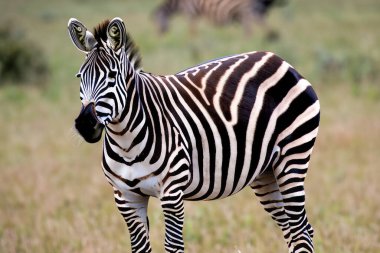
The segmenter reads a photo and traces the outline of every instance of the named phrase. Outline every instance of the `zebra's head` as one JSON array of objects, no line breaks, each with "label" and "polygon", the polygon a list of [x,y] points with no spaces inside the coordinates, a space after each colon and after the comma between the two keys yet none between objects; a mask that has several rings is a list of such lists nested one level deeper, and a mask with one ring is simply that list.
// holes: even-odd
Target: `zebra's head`
[{"label": "zebra's head", "polygon": [[77,75],[80,79],[80,97],[82,104],[81,112],[75,121],[75,127],[83,138],[90,143],[94,143],[100,140],[104,126],[111,122],[116,121],[125,105],[126,97],[125,91],[127,74],[132,71],[133,65],[129,59],[131,54],[130,50],[127,50],[130,44],[123,21],[119,18],[115,18],[110,21],[105,21],[95,28],[93,35],[80,21],[73,18],[68,21],[69,34],[75,46],[87,56]]}]

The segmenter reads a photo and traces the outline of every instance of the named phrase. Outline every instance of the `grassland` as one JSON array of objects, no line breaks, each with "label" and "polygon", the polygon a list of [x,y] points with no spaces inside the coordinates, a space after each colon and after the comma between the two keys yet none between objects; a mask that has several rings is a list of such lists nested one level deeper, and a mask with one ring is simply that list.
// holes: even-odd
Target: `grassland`
[{"label": "grassland", "polygon": [[[72,130],[73,121],[80,108],[78,80],[74,77],[84,57],[72,45],[67,35],[66,26],[69,17],[77,17],[91,27],[107,17],[122,16],[142,53],[144,70],[156,73],[172,73],[208,59],[250,50],[271,50],[286,59],[311,81],[320,96],[322,109],[321,127],[306,183],[308,213],[315,230],[315,252],[330,253],[371,253],[380,252],[380,116],[380,40],[379,19],[380,5],[378,0],[291,1],[287,7],[273,11],[268,20],[269,29],[277,31],[280,39],[271,41],[267,39],[268,31],[256,26],[252,38],[246,38],[239,27],[233,25],[218,30],[201,20],[196,36],[189,35],[187,21],[177,17],[170,33],[162,38],[157,35],[150,14],[158,1],[139,0],[83,1],[12,0],[0,2],[0,21],[41,47],[50,67],[50,77],[43,86],[35,81],[21,86],[11,82],[0,85],[0,252],[39,252],[43,253],[62,252],[129,252],[129,241],[126,227],[113,202],[112,191],[104,177],[100,166],[101,144],[87,145]],[[185,237],[187,252],[264,252],[287,252],[281,233],[263,210],[249,189],[233,197],[220,201],[186,203]],[[152,199],[149,207],[152,245],[155,252],[163,252],[163,217],[157,200]]]}]

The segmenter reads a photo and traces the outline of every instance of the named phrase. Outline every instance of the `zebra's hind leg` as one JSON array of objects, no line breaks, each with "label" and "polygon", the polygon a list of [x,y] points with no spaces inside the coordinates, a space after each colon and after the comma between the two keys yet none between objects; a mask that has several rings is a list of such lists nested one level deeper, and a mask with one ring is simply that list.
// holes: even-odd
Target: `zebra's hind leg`
[{"label": "zebra's hind leg", "polygon": [[250,185],[256,195],[266,211],[270,214],[272,218],[282,230],[285,241],[289,246],[290,238],[290,234],[289,217],[286,215],[284,207],[283,199],[281,194],[275,177],[271,168],[266,171],[253,181],[254,182]]},{"label": "zebra's hind leg", "polygon": [[[312,239],[313,237],[313,229],[308,221],[305,208],[305,197],[304,182],[308,166],[312,147],[304,152],[300,152],[294,153],[291,152],[282,156],[277,162],[274,167],[274,173],[283,201],[285,214],[287,215],[290,228],[289,252],[293,253],[300,252],[314,252]],[[304,148],[309,145],[307,145],[302,147]]]}]

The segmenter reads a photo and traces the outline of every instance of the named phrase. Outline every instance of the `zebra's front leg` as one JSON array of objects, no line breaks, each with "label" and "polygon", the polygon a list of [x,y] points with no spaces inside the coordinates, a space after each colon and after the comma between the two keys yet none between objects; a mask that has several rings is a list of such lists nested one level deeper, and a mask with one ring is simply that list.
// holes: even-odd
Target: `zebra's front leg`
[{"label": "zebra's front leg", "polygon": [[165,248],[166,252],[175,253],[179,253],[184,252],[183,230],[184,216],[184,211],[183,194],[182,190],[177,190],[179,191],[170,192],[161,197],[161,205],[163,210],[165,222]]},{"label": "zebra's front leg", "polygon": [[132,253],[147,253],[151,252],[151,247],[149,239],[149,223],[147,213],[148,197],[144,197],[136,194],[135,193],[131,193],[126,196],[116,189],[114,189],[114,194],[116,205],[124,219],[127,225],[129,230],[131,243]]}]

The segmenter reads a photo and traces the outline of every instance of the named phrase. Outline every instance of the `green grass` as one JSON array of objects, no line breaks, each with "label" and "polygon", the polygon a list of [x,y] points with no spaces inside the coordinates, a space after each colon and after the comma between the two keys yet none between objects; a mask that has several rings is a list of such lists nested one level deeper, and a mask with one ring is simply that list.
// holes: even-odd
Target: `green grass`
[{"label": "green grass", "polygon": [[[321,100],[322,114],[320,131],[306,182],[308,214],[315,231],[315,252],[337,253],[358,252],[380,252],[380,174],[378,168],[380,161],[380,71],[380,32],[378,28],[380,4],[377,0],[291,1],[288,6],[274,10],[268,18],[268,28],[278,32],[279,39],[271,42],[266,39],[268,31],[256,26],[252,37],[246,38],[239,27],[233,26],[218,29],[201,20],[195,36],[190,35],[187,20],[177,16],[169,34],[162,37],[158,36],[151,18],[151,11],[160,1],[137,0],[93,1],[78,1],[74,0],[55,2],[45,0],[33,1],[0,1],[0,21],[25,32],[25,37],[43,50],[51,72],[45,86],[29,83],[23,86],[8,84],[0,87],[0,197],[0,252],[129,252],[129,240],[126,227],[113,202],[112,190],[106,181],[100,166],[101,144],[87,145],[72,130],[73,121],[80,109],[79,84],[75,76],[84,57],[71,43],[66,28],[68,19],[75,16],[91,28],[105,18],[122,17],[140,49],[145,71],[164,74],[176,72],[200,62],[226,55],[253,50],[265,50],[274,51],[295,66],[314,86]],[[281,233],[263,210],[251,191],[247,189],[233,197],[219,201],[186,203],[185,238],[187,252],[287,252]],[[157,200],[152,199],[149,208],[153,252],[163,252],[163,217]]]}]

